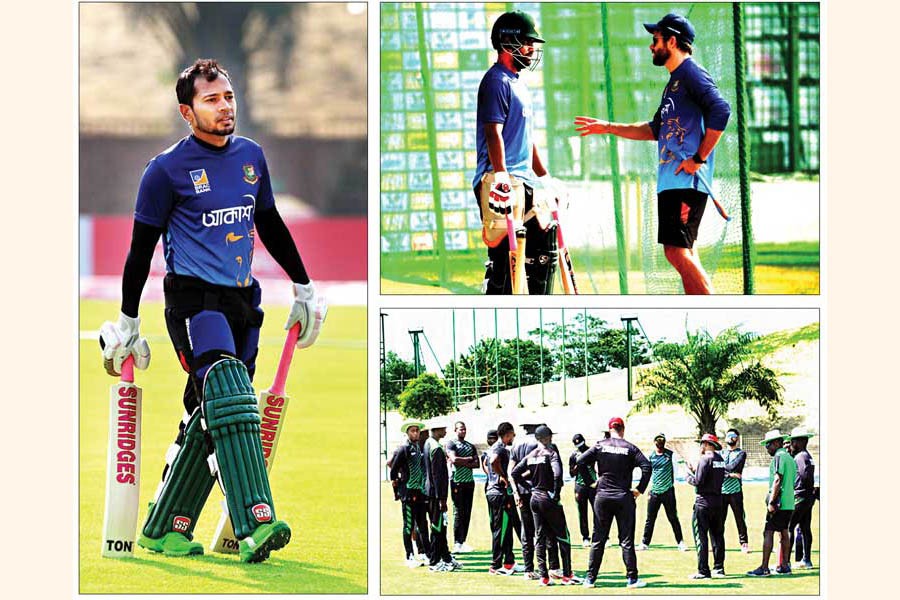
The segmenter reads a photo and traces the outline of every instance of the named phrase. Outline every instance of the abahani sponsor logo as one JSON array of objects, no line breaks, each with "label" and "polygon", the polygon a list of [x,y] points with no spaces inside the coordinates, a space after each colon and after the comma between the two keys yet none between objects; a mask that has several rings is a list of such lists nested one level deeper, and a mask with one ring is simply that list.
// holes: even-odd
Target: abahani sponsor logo
[{"label": "abahani sponsor logo", "polygon": [[256,505],[251,508],[252,513],[257,521],[261,523],[271,521],[272,517],[272,512],[269,504],[261,503]]},{"label": "abahani sponsor logo", "polygon": [[186,533],[189,528],[191,523],[191,519],[187,517],[183,516],[175,516],[173,520],[173,530],[180,533]]},{"label": "abahani sponsor logo", "polygon": [[250,194],[246,194],[241,197],[249,198],[251,203],[248,205],[236,206],[208,211],[203,213],[202,218],[202,222],[205,227],[215,227],[221,225],[231,225],[245,220],[250,221],[252,217],[255,204],[255,197]]}]

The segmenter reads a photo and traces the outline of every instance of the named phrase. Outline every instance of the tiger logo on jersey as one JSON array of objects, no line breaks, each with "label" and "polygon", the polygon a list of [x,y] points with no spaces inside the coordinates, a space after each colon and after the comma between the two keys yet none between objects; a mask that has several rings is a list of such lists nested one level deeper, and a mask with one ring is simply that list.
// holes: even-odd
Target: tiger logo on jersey
[{"label": "tiger logo on jersey", "polygon": [[250,164],[247,164],[242,166],[243,176],[243,180],[249,184],[255,184],[259,180],[258,176],[255,172],[254,165]]},{"label": "tiger logo on jersey", "polygon": [[211,189],[208,177],[204,169],[197,169],[189,172],[196,193],[198,194],[210,191]]}]

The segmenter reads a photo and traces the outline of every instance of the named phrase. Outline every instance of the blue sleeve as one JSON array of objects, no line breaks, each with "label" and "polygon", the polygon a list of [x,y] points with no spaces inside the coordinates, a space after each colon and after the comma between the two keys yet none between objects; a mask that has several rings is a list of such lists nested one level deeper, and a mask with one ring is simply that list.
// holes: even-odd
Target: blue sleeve
[{"label": "blue sleeve", "polygon": [[261,151],[260,162],[261,171],[260,178],[259,196],[256,202],[256,211],[260,212],[265,211],[274,207],[275,203],[268,166],[264,156]]},{"label": "blue sleeve", "polygon": [[661,126],[661,107],[657,109],[657,110],[652,119],[648,123],[653,133],[654,137],[658,139]]},{"label": "blue sleeve", "polygon": [[702,110],[706,128],[721,131],[725,129],[731,113],[731,107],[721,94],[711,77],[704,69],[698,67],[692,72],[692,76],[687,79],[687,92]]},{"label": "blue sleeve", "polygon": [[169,215],[175,204],[176,198],[168,175],[155,158],[148,163],[140,181],[135,210],[135,220],[142,223],[162,229],[165,228]]},{"label": "blue sleeve", "polygon": [[505,123],[509,113],[510,99],[511,92],[508,83],[498,78],[491,77],[484,80],[478,90],[477,117],[478,123]]}]

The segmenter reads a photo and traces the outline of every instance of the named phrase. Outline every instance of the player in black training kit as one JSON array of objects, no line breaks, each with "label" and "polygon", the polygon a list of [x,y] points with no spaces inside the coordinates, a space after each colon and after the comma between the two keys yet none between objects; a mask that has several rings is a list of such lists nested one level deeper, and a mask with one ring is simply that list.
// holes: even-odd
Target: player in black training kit
[{"label": "player in black training kit", "polygon": [[474,446],[465,440],[467,430],[464,422],[457,421],[454,428],[456,437],[448,441],[445,449],[449,460],[453,467],[451,483],[451,496],[454,507],[454,524],[453,528],[454,542],[453,552],[471,552],[472,548],[466,544],[467,535],[470,522],[474,491],[474,480],[472,469],[479,467],[479,460]]},{"label": "player in black training kit", "polygon": [[588,520],[588,510],[593,516],[593,506],[596,494],[597,480],[597,474],[592,468],[585,466],[578,467],[577,462],[578,457],[588,449],[585,439],[581,433],[573,435],[572,442],[575,448],[569,459],[569,475],[575,479],[575,497],[578,510],[580,531],[584,547],[589,546],[591,537]]},{"label": "player in black training kit", "polygon": [[542,424],[535,432],[536,446],[517,462],[511,474],[517,485],[526,485],[530,490],[530,510],[534,517],[537,540],[537,551],[540,583],[543,587],[551,584],[545,555],[548,539],[556,539],[562,559],[563,571],[560,581],[563,585],[578,584],[579,580],[572,575],[570,538],[563,509],[560,500],[563,483],[562,463],[558,451],[551,445],[552,431]]},{"label": "player in black training kit", "polygon": [[807,449],[808,440],[815,435],[804,428],[793,428],[790,438],[793,452],[793,457],[797,465],[797,471],[794,488],[795,500],[795,507],[790,520],[790,539],[793,546],[795,539],[795,528],[799,525],[800,535],[796,537],[796,543],[795,558],[802,568],[808,569],[813,568],[811,557],[812,534],[811,525],[812,509],[817,497],[817,489],[815,485],[815,465],[811,456]]},{"label": "player in black training kit", "polygon": [[426,442],[424,455],[426,478],[426,493],[428,497],[428,516],[431,523],[431,542],[430,571],[450,572],[461,566],[450,554],[447,538],[447,499],[449,488],[449,479],[447,457],[439,441],[446,435],[446,426],[441,422],[432,422],[429,427],[431,436]]},{"label": "player in black training kit", "polygon": [[[725,468],[724,461],[718,451],[722,448],[716,436],[712,434],[704,434],[701,439],[701,458],[695,471],[688,462],[689,473],[686,478],[688,483],[696,487],[696,493],[692,523],[698,559],[698,571],[690,576],[690,579],[707,579],[711,577],[724,577],[725,544],[724,539],[724,522],[722,516],[722,486],[725,476]],[[712,571],[710,571],[708,559],[710,544],[712,548],[714,563]]]},{"label": "player in black training kit", "polygon": [[395,493],[395,498],[401,501],[403,509],[403,541],[408,567],[416,567],[422,564],[415,555],[412,542],[413,531],[418,529],[420,550],[424,552],[426,556],[430,554],[429,542],[427,535],[427,497],[425,493],[425,470],[424,455],[418,444],[419,432],[425,425],[419,422],[406,422],[401,427],[401,431],[407,435],[407,441],[396,450],[390,469],[390,477]]},{"label": "player in black training kit", "polygon": [[[594,587],[612,522],[615,517],[627,578],[627,588],[642,588],[647,584],[638,578],[638,569],[634,545],[636,498],[647,489],[651,475],[651,463],[635,445],[623,439],[625,427],[622,418],[614,417],[609,422],[610,438],[599,441],[577,459],[577,464],[596,468],[599,478],[594,507],[595,519],[588,568],[583,584],[587,587]],[[641,469],[641,478],[636,489],[631,488],[633,470],[637,467]]]},{"label": "player in black training kit", "polygon": [[725,438],[728,447],[720,452],[725,463],[725,477],[722,489],[723,499],[722,514],[723,524],[727,519],[729,506],[733,512],[742,553],[749,553],[749,548],[742,487],[742,473],[746,460],[747,455],[745,451],[738,447],[740,432],[735,429],[728,429]]},{"label": "player in black training kit", "polygon": [[502,422],[497,429],[499,438],[490,449],[487,462],[491,473],[486,491],[490,512],[492,536],[492,562],[489,570],[490,574],[509,575],[514,574],[515,562],[513,551],[513,530],[518,522],[512,489],[507,477],[510,456],[507,448],[515,437],[514,427],[509,422]]}]

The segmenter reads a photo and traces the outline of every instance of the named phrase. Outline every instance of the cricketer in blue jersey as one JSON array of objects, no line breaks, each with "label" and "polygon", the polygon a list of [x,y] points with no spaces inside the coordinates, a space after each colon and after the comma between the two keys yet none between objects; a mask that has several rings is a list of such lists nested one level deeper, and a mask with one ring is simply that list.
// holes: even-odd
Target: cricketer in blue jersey
[{"label": "cricketer in blue jersey", "polygon": [[695,29],[685,17],[670,12],[655,24],[644,24],[645,29],[654,36],[650,46],[654,65],[666,67],[670,75],[658,108],[651,121],[627,124],[610,122],[581,116],[575,118],[576,129],[582,136],[594,134],[610,134],[633,140],[658,141],[658,242],[663,245],[666,259],[679,273],[686,294],[712,294],[711,281],[702,266],[695,244],[713,177],[714,150],[730,117],[730,106],[722,96],[709,74],[692,57]]},{"label": "cricketer in blue jersey", "polygon": [[[488,259],[482,291],[487,294],[510,294],[514,292],[509,262],[510,248],[506,218],[510,213],[524,247],[525,276],[528,294],[552,294],[557,258],[556,224],[551,217],[553,207],[548,205],[564,194],[558,182],[549,175],[533,139],[534,117],[531,95],[520,73],[536,68],[540,61],[542,39],[531,16],[521,11],[511,11],[499,16],[492,28],[491,41],[498,54],[497,62],[486,72],[478,88],[476,133],[477,165],[472,184],[483,222],[483,240],[488,248]],[[534,189],[547,189],[547,194],[535,198]],[[517,293],[526,287],[517,283]]]},{"label": "cricketer in blue jersey", "polygon": [[200,59],[182,72],[175,87],[181,115],[192,133],[152,159],[145,168],[137,194],[131,246],[123,271],[121,314],[117,322],[104,322],[100,334],[105,369],[114,377],[120,374],[125,357],[133,356],[136,367],[146,369],[150,359],[149,345],[139,334],[138,308],[156,244],[162,237],[166,266],[164,286],[166,326],[180,362],[188,375],[183,398],[185,410],[175,442],[166,453],[167,464],[138,541],[142,548],[172,556],[203,554],[203,545],[192,538],[196,522],[216,479],[225,493],[228,510],[243,562],[261,562],[290,541],[291,528],[277,517],[261,448],[260,419],[252,383],[262,317],[260,285],[251,272],[256,234],[292,281],[295,300],[285,328],[299,324],[298,348],[314,343],[328,308],[319,300],[292,238],[276,208],[267,164],[259,144],[235,135],[236,100],[228,72],[213,59]]}]

